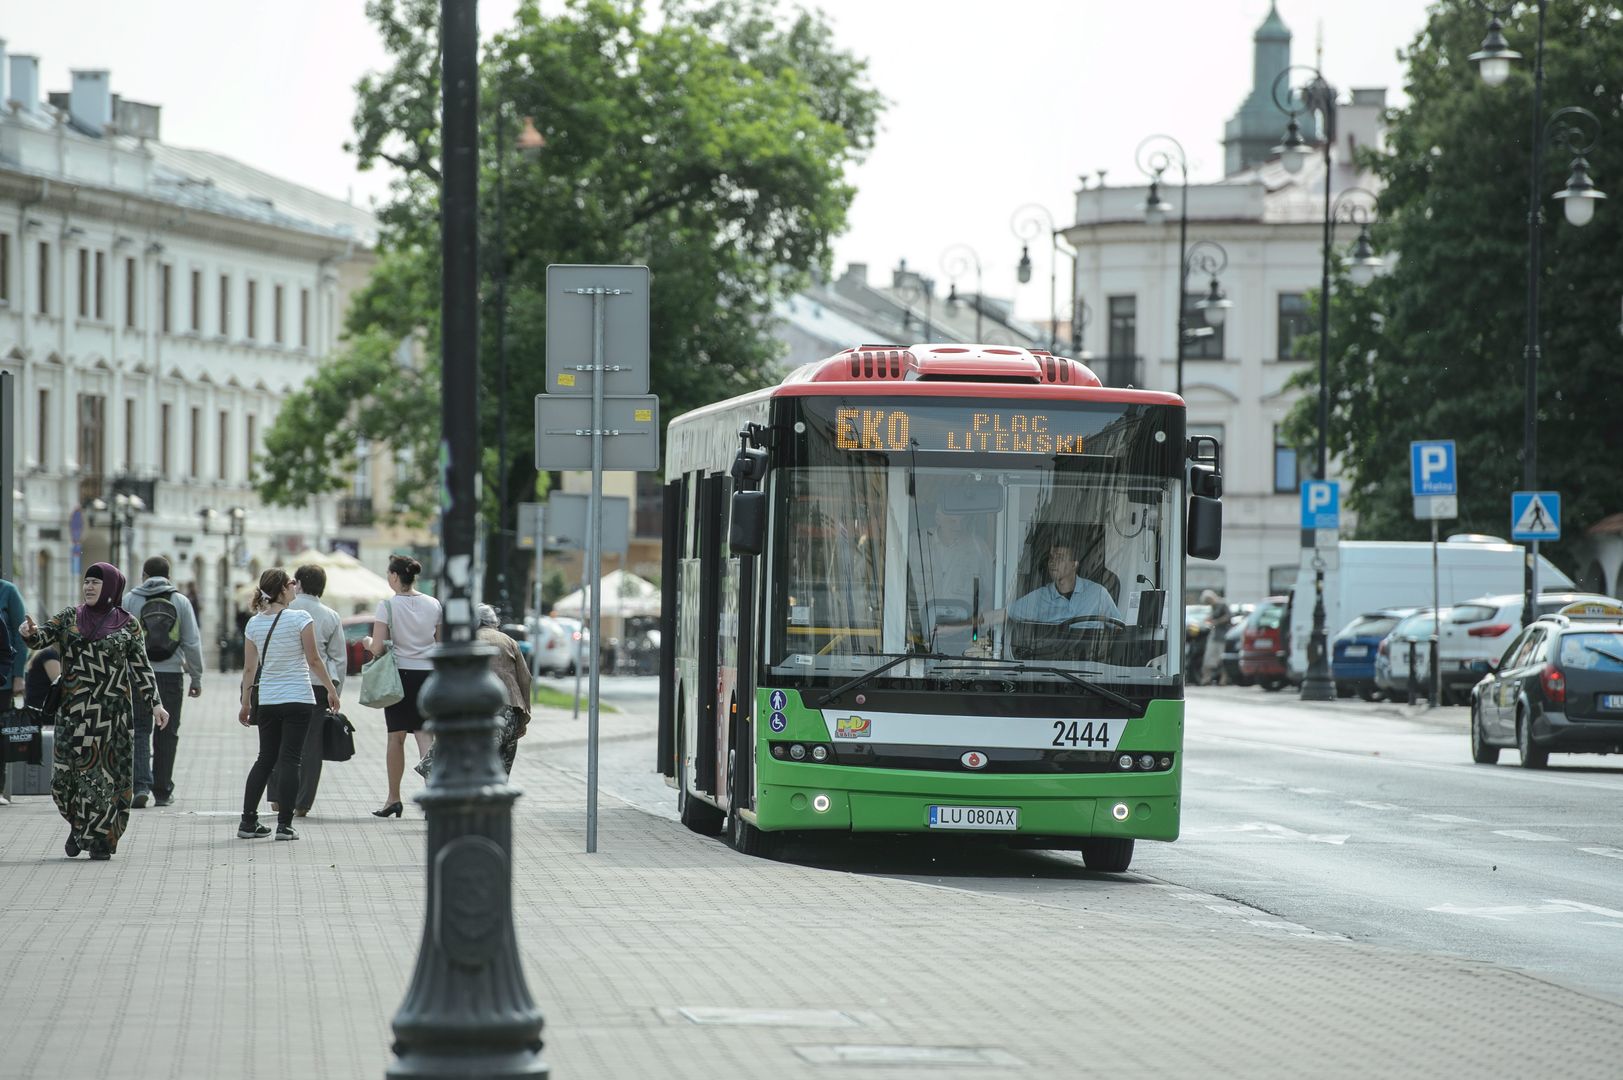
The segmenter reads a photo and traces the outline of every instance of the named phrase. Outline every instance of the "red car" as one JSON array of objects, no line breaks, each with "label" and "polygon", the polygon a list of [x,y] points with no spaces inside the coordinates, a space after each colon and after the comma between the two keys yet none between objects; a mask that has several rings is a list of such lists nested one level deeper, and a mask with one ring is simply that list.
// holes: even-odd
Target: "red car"
[{"label": "red car", "polygon": [[1274,596],[1260,601],[1243,626],[1239,664],[1241,672],[1269,691],[1279,691],[1288,683],[1287,658],[1289,654],[1288,597]]},{"label": "red car", "polygon": [[372,633],[373,615],[354,615],[342,618],[342,626],[345,638],[346,660],[346,670],[348,675],[358,675],[364,663],[369,659],[369,654],[361,642]]}]

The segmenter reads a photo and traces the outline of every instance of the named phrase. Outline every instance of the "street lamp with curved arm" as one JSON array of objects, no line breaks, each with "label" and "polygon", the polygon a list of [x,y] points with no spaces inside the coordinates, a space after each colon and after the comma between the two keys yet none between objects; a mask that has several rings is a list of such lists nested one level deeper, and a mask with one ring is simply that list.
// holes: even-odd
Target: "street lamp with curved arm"
[{"label": "street lamp with curved arm", "polygon": [[1176,164],[1181,175],[1181,193],[1179,217],[1179,276],[1175,308],[1176,393],[1182,395],[1187,333],[1184,299],[1184,290],[1189,271],[1188,226],[1188,165],[1186,152],[1179,141],[1169,135],[1153,134],[1142,140],[1134,152],[1137,167],[1151,180],[1144,208],[1146,222],[1153,225],[1162,223],[1171,209],[1161,193],[1162,178],[1168,169]]},{"label": "street lamp with curved arm", "polygon": [[1359,231],[1348,265],[1349,276],[1355,286],[1366,287],[1384,265],[1384,261],[1375,250],[1369,227],[1376,220],[1378,195],[1361,187],[1349,187],[1337,195],[1331,211],[1332,227],[1332,240],[1335,224],[1344,222],[1359,225]]},{"label": "street lamp with curved arm", "polygon": [[1217,242],[1202,239],[1197,241],[1189,248],[1184,265],[1182,281],[1187,282],[1188,277],[1197,271],[1210,280],[1207,294],[1194,305],[1202,314],[1208,325],[1215,328],[1223,325],[1228,311],[1233,305],[1221,288],[1218,279],[1227,266],[1227,251]]},{"label": "street lamp with curved arm", "polygon": [[1059,234],[1052,216],[1044,205],[1029,203],[1016,209],[1010,220],[1011,229],[1016,237],[1022,241],[1022,255],[1016,270],[1021,285],[1030,282],[1032,268],[1028,245],[1046,229],[1051,241],[1050,286],[1050,320],[1049,353],[1057,351],[1057,259],[1062,250],[1073,259],[1073,292],[1074,286],[1076,252],[1060,248]]},{"label": "street lamp with curved arm", "polygon": [[977,252],[969,244],[958,243],[945,249],[940,258],[941,269],[951,283],[947,303],[956,307],[960,302],[956,286],[957,279],[973,267],[976,284],[976,342],[982,342],[984,297],[982,264]]},{"label": "street lamp with curved arm", "polygon": [[904,305],[902,327],[904,333],[911,330],[913,308],[922,303],[924,310],[923,335],[922,340],[928,342],[932,340],[931,310],[933,298],[933,290],[927,285],[922,277],[916,274],[911,274],[907,277],[901,278],[893,285],[892,292]]}]

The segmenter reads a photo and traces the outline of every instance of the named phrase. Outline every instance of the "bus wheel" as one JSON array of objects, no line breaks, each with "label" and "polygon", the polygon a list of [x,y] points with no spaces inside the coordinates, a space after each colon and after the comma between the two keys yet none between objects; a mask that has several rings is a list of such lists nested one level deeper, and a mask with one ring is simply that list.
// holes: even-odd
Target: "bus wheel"
[{"label": "bus wheel", "polygon": [[1134,850],[1134,840],[1130,838],[1092,838],[1081,841],[1080,848],[1086,868],[1094,872],[1117,873],[1124,872],[1129,868]]},{"label": "bus wheel", "polygon": [[739,852],[748,856],[767,859],[775,858],[779,847],[780,838],[777,834],[764,832],[745,820],[738,811],[741,801],[733,787],[732,769],[730,765],[728,783],[730,811],[726,820],[726,835],[729,844]]},{"label": "bus wheel", "polygon": [[704,836],[718,836],[723,830],[724,816],[721,810],[691,795],[688,790],[684,734],[680,722],[677,731],[677,772],[678,808],[680,820],[690,830]]}]

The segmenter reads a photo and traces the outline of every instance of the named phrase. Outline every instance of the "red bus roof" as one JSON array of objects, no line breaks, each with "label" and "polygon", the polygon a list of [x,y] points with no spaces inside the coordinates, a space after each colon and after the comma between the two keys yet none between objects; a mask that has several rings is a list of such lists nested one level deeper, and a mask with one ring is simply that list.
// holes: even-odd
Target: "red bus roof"
[{"label": "red bus roof", "polygon": [[861,345],[792,371],[772,393],[773,397],[842,395],[855,396],[993,396],[1010,398],[1057,399],[1183,406],[1183,399],[1169,392],[1103,387],[1096,375],[1082,363],[1041,350],[999,345],[961,344],[919,344],[911,346]]}]

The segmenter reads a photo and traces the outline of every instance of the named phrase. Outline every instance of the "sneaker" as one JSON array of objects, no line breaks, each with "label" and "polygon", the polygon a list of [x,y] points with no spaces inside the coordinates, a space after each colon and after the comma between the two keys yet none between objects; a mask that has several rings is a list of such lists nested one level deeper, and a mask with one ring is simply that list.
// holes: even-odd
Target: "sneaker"
[{"label": "sneaker", "polygon": [[271,835],[271,827],[261,824],[250,825],[241,825],[237,831],[237,837],[243,839],[252,839],[261,838]]},{"label": "sneaker", "polygon": [[157,807],[166,807],[172,805],[175,797],[171,796],[156,796],[153,804]]},{"label": "sneaker", "polygon": [[10,799],[5,795],[0,793],[0,807],[10,805]]},{"label": "sneaker", "polygon": [[275,840],[280,841],[291,841],[299,839],[299,834],[290,826],[278,826],[275,832]]},{"label": "sneaker", "polygon": [[151,796],[149,792],[136,792],[131,803],[134,808],[145,808],[148,804],[149,800]]}]

